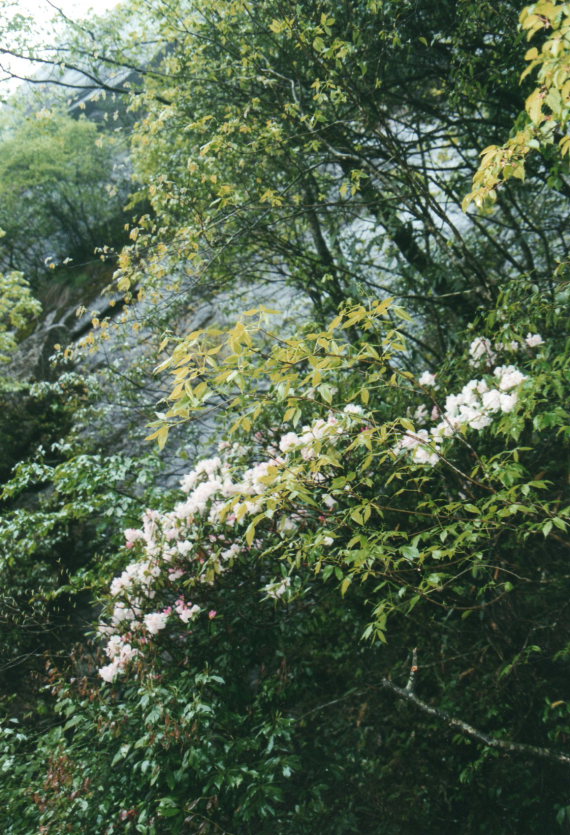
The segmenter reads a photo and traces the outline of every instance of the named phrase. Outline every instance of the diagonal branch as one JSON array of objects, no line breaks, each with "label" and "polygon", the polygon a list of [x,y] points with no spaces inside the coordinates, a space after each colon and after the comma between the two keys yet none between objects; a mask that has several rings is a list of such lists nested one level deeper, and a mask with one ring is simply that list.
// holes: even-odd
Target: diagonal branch
[{"label": "diagonal branch", "polygon": [[432,706],[417,697],[411,688],[400,688],[387,678],[382,678],[381,683],[382,687],[414,705],[424,713],[439,720],[452,729],[490,748],[512,754],[537,758],[570,767],[570,756],[545,747],[528,744],[514,742],[497,738],[475,728],[463,720],[452,716],[444,710]]},{"label": "diagonal branch", "polygon": [[[81,74],[86,80],[86,84],[77,84],[66,82],[62,78],[36,78],[29,76],[21,76],[5,68],[1,68],[11,78],[34,84],[48,84],[81,90],[99,90],[124,95],[140,95],[140,91],[133,90],[129,87],[115,85],[108,83],[85,68],[67,61],[57,60],[35,56],[31,56],[5,48],[0,48],[0,56],[7,56],[45,65],[61,70],[70,70]],[[169,105],[173,102],[156,93],[153,98],[163,104]]]}]

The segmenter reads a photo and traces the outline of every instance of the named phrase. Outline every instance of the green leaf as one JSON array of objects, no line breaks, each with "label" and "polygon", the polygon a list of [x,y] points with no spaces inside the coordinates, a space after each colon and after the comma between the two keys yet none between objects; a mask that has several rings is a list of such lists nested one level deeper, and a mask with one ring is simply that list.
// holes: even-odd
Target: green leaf
[{"label": "green leaf", "polygon": [[412,561],[418,560],[420,556],[420,552],[418,551],[417,547],[409,545],[411,546],[402,546],[399,550],[400,552],[407,560]]},{"label": "green leaf", "polygon": [[549,535],[551,531],[553,526],[553,521],[549,520],[543,525],[542,530],[542,532],[545,538]]}]

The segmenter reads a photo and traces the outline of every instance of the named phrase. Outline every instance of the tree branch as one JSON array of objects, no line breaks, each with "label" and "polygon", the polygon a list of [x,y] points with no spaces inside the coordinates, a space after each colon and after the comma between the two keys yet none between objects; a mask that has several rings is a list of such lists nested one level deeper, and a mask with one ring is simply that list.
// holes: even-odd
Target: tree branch
[{"label": "tree branch", "polygon": [[[2,69],[11,78],[34,84],[47,84],[87,91],[96,89],[112,93],[124,95],[140,95],[141,92],[124,86],[120,87],[107,83],[86,69],[70,62],[50,59],[37,56],[31,56],[4,48],[0,48],[0,56],[4,55],[53,67],[54,69],[75,71],[92,83],[78,84],[66,82],[62,78],[36,78],[29,76],[21,76],[5,68]],[[154,94],[153,98],[163,104],[170,105],[171,101],[158,94]]]},{"label": "tree branch", "polygon": [[463,720],[452,716],[442,709],[431,706],[416,696],[411,687],[400,688],[387,678],[382,678],[381,683],[382,687],[414,705],[424,713],[441,721],[451,729],[490,748],[512,754],[537,758],[570,767],[570,756],[541,746],[514,742],[497,738],[475,728]]}]

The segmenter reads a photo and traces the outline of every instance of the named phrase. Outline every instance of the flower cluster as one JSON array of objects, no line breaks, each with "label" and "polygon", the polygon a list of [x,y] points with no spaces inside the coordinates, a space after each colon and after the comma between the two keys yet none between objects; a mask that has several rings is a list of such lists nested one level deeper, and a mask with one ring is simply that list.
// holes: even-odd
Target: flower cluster
[{"label": "flower cluster", "polygon": [[[186,497],[169,512],[144,511],[142,528],[125,530],[126,547],[139,549],[139,557],[113,579],[110,588],[113,604],[108,623],[101,623],[98,630],[109,637],[106,652],[112,662],[98,671],[105,681],[112,682],[135,658],[142,659],[160,632],[172,628],[178,630],[197,619],[205,608],[186,600],[180,589],[193,588],[203,595],[219,576],[232,567],[248,546],[243,543],[243,527],[262,507],[264,496],[298,453],[305,462],[313,459],[324,442],[335,444],[345,434],[359,425],[363,412],[360,406],[348,405],[339,416],[329,415],[303,427],[300,433],[288,432],[266,448],[266,459],[245,467],[240,463],[246,451],[242,445],[221,442],[217,455],[200,461],[180,482]],[[290,587],[290,578],[267,584],[262,590],[268,598],[280,599]],[[299,517],[282,516],[275,529],[283,536],[296,531]],[[323,505],[330,510],[337,502],[323,491]],[[317,490],[324,477],[315,472],[312,480]],[[218,613],[211,608],[207,617],[212,620]]]},{"label": "flower cluster", "polygon": [[[473,379],[464,385],[460,392],[446,396],[444,407],[434,403],[430,416],[432,421],[438,421],[429,429],[407,430],[394,447],[395,453],[408,453],[415,463],[433,465],[439,461],[444,440],[452,437],[459,432],[469,430],[480,431],[489,426],[497,415],[512,412],[519,399],[519,387],[528,377],[512,365],[496,366],[487,378]],[[501,345],[494,345],[485,337],[477,337],[472,341],[469,351],[472,362],[477,363],[483,361],[488,365],[496,361],[498,351],[505,347]],[[417,380],[423,388],[437,389],[436,376],[425,371]],[[423,404],[416,409],[414,416],[416,424],[422,425],[428,422],[428,408]],[[529,333],[525,340],[528,347],[535,348],[544,344],[541,335]]]},{"label": "flower cluster", "polygon": [[137,649],[132,647],[122,636],[117,635],[113,635],[109,640],[106,647],[106,653],[111,660],[111,663],[99,669],[100,676],[107,682],[112,682],[115,678],[139,653]]},{"label": "flower cluster", "polygon": [[497,342],[495,345],[487,337],[475,337],[470,345],[469,350],[471,364],[477,366],[483,363],[489,366],[495,362],[498,354],[505,351],[516,353],[519,349],[523,347],[523,342],[529,348],[533,349],[541,346],[545,343],[540,334],[533,334],[529,332],[521,343],[515,340],[508,343]]},{"label": "flower cluster", "polygon": [[[290,432],[281,437],[279,444],[279,449],[284,453],[299,449],[304,460],[309,460],[315,457],[316,454],[314,446],[315,442],[320,441],[326,438],[331,439],[336,435],[342,434],[344,427],[337,417],[332,414],[328,416],[327,420],[321,419],[316,420],[311,426],[304,426],[300,434],[294,432]],[[353,413],[352,410],[359,407],[353,407],[347,406],[344,413],[348,414]]]}]

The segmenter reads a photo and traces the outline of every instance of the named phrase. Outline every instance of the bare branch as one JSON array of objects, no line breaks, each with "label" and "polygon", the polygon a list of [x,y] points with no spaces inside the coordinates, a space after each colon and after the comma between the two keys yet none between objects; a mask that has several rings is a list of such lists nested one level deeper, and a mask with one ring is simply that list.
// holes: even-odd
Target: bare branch
[{"label": "bare branch", "polygon": [[570,756],[545,747],[509,741],[492,736],[475,728],[466,722],[449,714],[443,710],[428,704],[415,695],[411,687],[400,688],[387,678],[382,678],[381,683],[382,687],[414,705],[424,713],[441,721],[451,729],[490,748],[511,754],[536,758],[567,766],[570,766]]},{"label": "bare branch", "polygon": [[[0,54],[26,60],[32,63],[38,63],[50,66],[61,70],[65,69],[79,73],[92,84],[77,84],[66,82],[61,78],[36,78],[28,76],[21,76],[3,67],[4,71],[12,78],[34,84],[49,84],[81,90],[98,90],[125,95],[140,95],[139,91],[124,86],[120,87],[109,84],[83,67],[64,61],[27,55],[4,48],[0,48]],[[168,106],[172,102],[155,93],[154,99]]]}]

